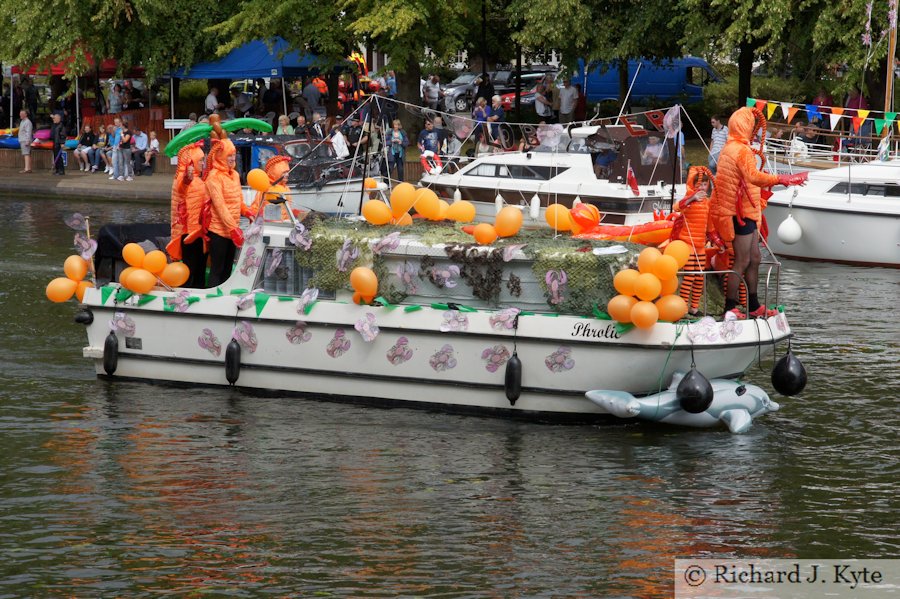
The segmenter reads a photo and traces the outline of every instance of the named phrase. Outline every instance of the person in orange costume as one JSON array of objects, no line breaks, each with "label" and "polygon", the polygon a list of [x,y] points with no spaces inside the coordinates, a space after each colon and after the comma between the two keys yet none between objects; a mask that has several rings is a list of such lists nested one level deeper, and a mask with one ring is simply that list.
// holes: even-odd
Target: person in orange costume
[{"label": "person in orange costume", "polygon": [[[706,267],[706,255],[707,227],[709,211],[709,196],[713,173],[706,167],[691,166],[689,170],[686,185],[687,189],[685,197],[675,205],[674,209],[678,215],[675,222],[670,239],[683,241],[692,248],[688,261],[682,270],[688,273],[705,271]],[[685,274],[680,287],[680,295],[688,305],[690,315],[698,315],[699,301],[704,289],[704,274]]]},{"label": "person in orange costume", "polygon": [[[267,161],[264,170],[268,177],[270,185],[287,185],[287,175],[290,169],[290,157],[280,155],[274,156]],[[247,211],[250,218],[255,219],[258,215],[263,216],[265,213],[265,206],[261,206],[266,192],[257,192],[255,199]],[[282,220],[290,219],[286,213],[286,207],[282,207]]]},{"label": "person in orange costume", "polygon": [[[772,315],[765,307],[760,305],[757,297],[758,270],[761,259],[759,244],[759,229],[766,203],[761,196],[761,188],[768,188],[774,185],[803,185],[808,173],[789,175],[773,175],[758,170],[756,161],[757,155],[762,160],[766,121],[758,108],[743,107],[734,112],[728,122],[729,133],[727,142],[719,157],[714,192],[710,205],[708,229],[714,244],[725,248],[724,242],[731,242],[734,254],[733,272],[727,276],[725,310],[738,318],[746,318],[737,306],[741,275],[746,284],[750,317],[764,317]],[[751,147],[751,142],[760,130],[760,148]]]},{"label": "person in orange costume", "polygon": [[243,205],[241,182],[236,167],[236,150],[234,144],[228,139],[227,134],[221,127],[218,115],[210,115],[210,123],[213,127],[211,148],[207,159],[210,167],[205,183],[211,202],[211,216],[209,228],[209,246],[210,262],[209,287],[215,287],[229,278],[231,274],[237,249],[243,245],[243,233],[240,227],[240,219]]},{"label": "person in orange costume", "polygon": [[[205,288],[207,256],[205,245],[207,238],[202,216],[205,207],[208,211],[209,196],[204,181],[200,178],[204,168],[205,158],[201,141],[181,149],[178,154],[178,163],[175,180],[173,184],[172,227],[173,243],[169,246],[175,245],[190,273],[186,286],[196,288]],[[170,248],[169,254],[174,256]]]}]

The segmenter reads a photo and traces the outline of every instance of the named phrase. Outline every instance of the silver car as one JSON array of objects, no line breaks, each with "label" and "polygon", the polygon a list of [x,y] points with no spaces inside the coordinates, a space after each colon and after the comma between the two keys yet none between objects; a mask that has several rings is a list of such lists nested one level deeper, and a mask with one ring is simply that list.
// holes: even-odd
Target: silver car
[{"label": "silver car", "polygon": [[475,81],[482,75],[478,72],[464,72],[443,87],[445,105],[447,112],[464,112],[469,110],[476,87]]}]

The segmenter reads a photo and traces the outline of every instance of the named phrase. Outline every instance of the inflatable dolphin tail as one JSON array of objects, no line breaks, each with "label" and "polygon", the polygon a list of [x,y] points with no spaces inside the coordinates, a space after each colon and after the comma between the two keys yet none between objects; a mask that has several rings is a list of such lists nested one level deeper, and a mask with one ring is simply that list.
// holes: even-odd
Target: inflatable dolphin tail
[{"label": "inflatable dolphin tail", "polygon": [[638,416],[640,412],[640,406],[636,398],[629,393],[621,391],[609,390],[594,390],[586,392],[586,397],[604,412],[614,415],[620,418],[632,418]]}]

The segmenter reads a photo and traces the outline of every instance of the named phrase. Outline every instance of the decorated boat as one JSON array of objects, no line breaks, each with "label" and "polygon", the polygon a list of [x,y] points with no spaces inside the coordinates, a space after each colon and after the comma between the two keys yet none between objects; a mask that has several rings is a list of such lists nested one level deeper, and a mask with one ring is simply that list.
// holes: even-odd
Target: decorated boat
[{"label": "decorated boat", "polygon": [[[721,320],[708,315],[699,319],[650,322],[637,326],[614,320],[607,312],[608,301],[619,293],[614,274],[636,264],[643,246],[559,235],[549,228],[521,230],[483,245],[474,241],[459,223],[420,221],[408,226],[374,225],[357,217],[336,219],[307,216],[302,222],[258,220],[249,227],[231,278],[214,289],[179,288],[166,274],[165,260],[151,268],[148,252],[143,265],[162,273],[136,292],[115,281],[97,286],[78,283],[82,301],[75,320],[86,326],[88,342],[83,352],[100,377],[219,386],[233,385],[248,392],[286,392],[361,402],[551,420],[594,422],[620,417],[584,395],[594,389],[613,389],[639,396],[665,391],[675,377],[691,370],[713,379],[736,379],[792,333],[785,313],[752,321]],[[777,288],[767,288],[769,302],[777,303]],[[710,299],[709,313],[721,311]],[[80,232],[82,249],[91,245]],[[131,274],[129,288],[139,285]],[[507,228],[498,218],[497,231]]]},{"label": "decorated boat", "polygon": [[900,187],[897,183],[897,176],[900,171],[900,160],[882,161],[876,160],[865,164],[852,164],[835,168],[810,172],[807,185],[800,188],[779,189],[770,198],[765,212],[771,229],[775,234],[769,236],[768,242],[771,250],[780,256],[807,260],[819,260],[862,265],[900,267]]}]

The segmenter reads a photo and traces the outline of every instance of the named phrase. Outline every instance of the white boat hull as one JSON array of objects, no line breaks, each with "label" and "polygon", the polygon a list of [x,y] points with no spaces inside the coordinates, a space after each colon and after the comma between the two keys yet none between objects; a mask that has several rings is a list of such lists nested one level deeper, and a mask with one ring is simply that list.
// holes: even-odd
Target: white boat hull
[{"label": "white boat hull", "polygon": [[[510,412],[533,418],[593,418],[602,412],[583,395],[589,389],[612,388],[643,395],[666,387],[674,371],[690,369],[692,340],[697,367],[709,378],[739,377],[758,357],[758,352],[770,353],[773,343],[790,335],[784,314],[771,318],[768,326],[751,321],[739,323],[706,322],[686,327],[660,323],[648,331],[634,329],[619,336],[610,321],[538,314],[519,317],[518,333],[493,329],[490,310],[466,313],[467,331],[440,332],[449,310],[427,306],[414,312],[320,300],[308,315],[298,316],[296,299],[280,301],[271,296],[258,318],[255,306],[237,312],[234,294],[201,299],[183,313],[162,310],[163,298],[173,294],[159,291],[159,298],[139,307],[132,299],[119,306],[101,305],[101,292],[90,289],[84,300],[94,316],[84,354],[93,360],[97,375],[106,375],[103,356],[110,321],[130,319],[132,330],[117,332],[117,377],[202,385],[226,385],[225,350],[237,322],[248,322],[257,337],[254,351],[242,348],[237,386],[246,389],[344,397],[351,400],[462,411]],[[522,363],[522,395],[514,405],[507,399],[504,384],[507,359],[515,350]],[[372,313],[381,332],[367,343],[353,325]],[[287,334],[302,319],[306,324],[302,341],[292,343]],[[217,339],[218,352],[201,345],[200,338]],[[347,342],[344,351],[335,352],[336,339]],[[488,368],[492,361],[500,363],[497,369]]]}]

